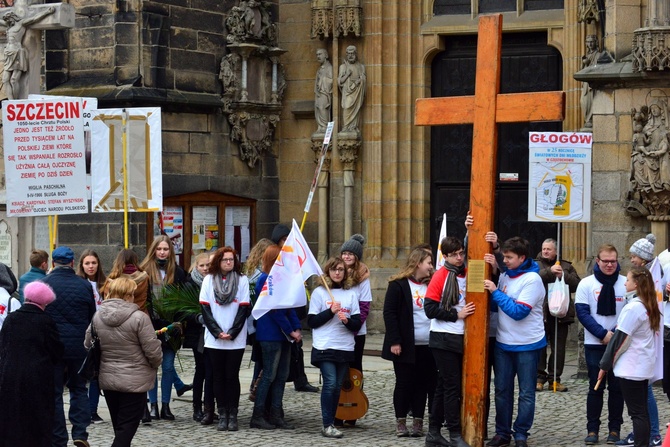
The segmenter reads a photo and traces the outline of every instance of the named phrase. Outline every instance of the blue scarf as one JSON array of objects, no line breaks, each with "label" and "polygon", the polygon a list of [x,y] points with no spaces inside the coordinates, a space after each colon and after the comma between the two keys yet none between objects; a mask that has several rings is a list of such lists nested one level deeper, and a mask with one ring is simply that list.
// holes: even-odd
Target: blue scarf
[{"label": "blue scarf", "polygon": [[515,278],[525,273],[532,272],[539,273],[539,267],[536,261],[532,259],[528,258],[516,269],[507,269],[506,274],[511,278]]}]

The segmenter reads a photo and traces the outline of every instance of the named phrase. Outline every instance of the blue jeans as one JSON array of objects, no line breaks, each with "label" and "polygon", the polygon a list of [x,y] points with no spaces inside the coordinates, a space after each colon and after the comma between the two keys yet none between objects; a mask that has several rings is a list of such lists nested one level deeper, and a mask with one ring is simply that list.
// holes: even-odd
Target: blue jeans
[{"label": "blue jeans", "polygon": [[[534,419],[535,405],[535,391],[537,371],[540,349],[528,351],[504,351],[497,345],[494,352],[495,370],[495,397],[496,417],[495,421],[496,433],[505,439],[509,439],[514,435],[515,440],[527,440]],[[512,418],[514,402],[514,379],[517,375],[519,387],[518,408],[517,417],[512,428]]]},{"label": "blue jeans", "polygon": [[89,388],[88,392],[90,408],[91,414],[96,413],[98,408],[100,397],[100,391],[98,381],[97,379],[94,379],[89,382]]},{"label": "blue jeans", "polygon": [[282,408],[282,403],[286,380],[288,378],[291,355],[291,343],[287,341],[260,341],[263,363],[263,373],[257,388],[254,409],[259,411],[264,409],[268,395],[270,393],[270,405],[272,409],[278,410]]},{"label": "blue jeans", "polygon": [[[89,405],[89,399],[85,381],[76,373],[85,359],[73,360],[62,360],[55,365],[54,373],[55,395],[55,415],[53,431],[53,447],[66,447],[68,444],[68,436],[64,412],[63,395],[64,387],[66,384],[70,392],[70,406],[68,416],[72,426],[71,436],[73,440],[88,440],[87,428],[91,420],[91,415]],[[65,382],[66,375],[66,371],[70,372],[67,376],[67,382]]]},{"label": "blue jeans", "polygon": [[319,365],[323,381],[323,386],[321,394],[321,402],[322,422],[324,427],[333,425],[338,404],[343,380],[349,369],[348,363],[323,361]]},{"label": "blue jeans", "polygon": [[[169,404],[171,400],[171,390],[173,383],[176,390],[181,389],[184,385],[183,381],[179,378],[174,366],[176,352],[166,345],[162,347],[163,357],[161,367],[162,372],[161,377],[161,402],[164,404]],[[155,385],[149,392],[149,399],[151,404],[158,403],[158,382],[156,377]]]},{"label": "blue jeans", "polygon": [[620,387],[619,381],[610,369],[598,390],[594,390],[600,369],[599,364],[602,357],[606,349],[606,345],[585,345],[584,348],[589,380],[589,391],[587,397],[587,432],[599,433],[600,421],[603,406],[605,383],[606,382],[608,390],[608,431],[619,433],[623,422],[623,416],[624,402]]}]

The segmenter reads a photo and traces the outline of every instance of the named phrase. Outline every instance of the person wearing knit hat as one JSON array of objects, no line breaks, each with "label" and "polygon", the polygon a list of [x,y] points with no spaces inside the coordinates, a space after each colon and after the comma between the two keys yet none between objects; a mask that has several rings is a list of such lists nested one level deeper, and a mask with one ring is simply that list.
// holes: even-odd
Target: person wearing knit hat
[{"label": "person wearing knit hat", "polygon": [[5,410],[0,418],[1,446],[51,446],[55,416],[55,401],[54,397],[55,379],[54,370],[63,357],[64,349],[54,320],[43,310],[46,305],[53,301],[54,293],[45,283],[34,282],[25,287],[26,296],[30,296],[32,301],[9,314],[5,320],[0,336],[0,401]]},{"label": "person wearing knit hat", "polygon": [[25,303],[35,305],[39,307],[43,310],[55,300],[56,296],[52,288],[48,285],[38,280],[27,285],[24,291]]},{"label": "person wearing knit hat", "polygon": [[656,238],[653,234],[648,234],[646,237],[638,240],[630,247],[631,263],[636,266],[644,266],[655,258],[654,249]]},{"label": "person wearing knit hat", "polygon": [[272,232],[271,238],[270,238],[273,242],[281,247],[288,236],[291,230],[286,225],[282,224],[277,224],[274,228]]},{"label": "person wearing knit hat", "polygon": [[[372,296],[370,282],[370,272],[367,266],[361,262],[363,255],[363,246],[365,242],[364,236],[360,234],[353,234],[350,239],[343,244],[340,250],[341,256],[348,270],[348,277],[352,284],[352,288],[358,300],[362,325],[360,329],[355,335],[354,361],[350,363],[349,367],[363,371],[362,362],[367,330],[366,325],[366,320],[369,313]],[[355,425],[356,420],[344,421],[340,421],[336,419],[336,425]]]}]

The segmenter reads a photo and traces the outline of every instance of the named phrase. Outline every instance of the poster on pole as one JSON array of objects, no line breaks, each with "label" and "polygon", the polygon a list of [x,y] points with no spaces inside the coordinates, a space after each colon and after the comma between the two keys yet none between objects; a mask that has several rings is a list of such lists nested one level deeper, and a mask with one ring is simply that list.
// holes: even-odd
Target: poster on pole
[{"label": "poster on pole", "polygon": [[529,177],[528,220],[548,222],[589,222],[591,211],[591,171],[592,133],[546,132],[529,132]]},{"label": "poster on pole", "polygon": [[[85,152],[86,164],[86,176],[87,198],[91,200],[91,154],[92,150],[91,139],[91,121],[92,111],[98,108],[98,99],[93,97],[81,97],[82,105],[82,110]],[[77,99],[74,97],[56,96],[48,95],[28,94],[28,100],[37,99]]]},{"label": "poster on pole", "polygon": [[162,210],[162,203],[161,108],[130,108],[126,109],[101,109],[92,111],[91,140],[92,144],[91,165],[91,185],[92,207],[94,212],[124,211],[123,139],[124,131],[123,121],[125,116],[126,151],[128,203],[128,210],[135,212],[154,212]]},{"label": "poster on pole", "polygon": [[71,214],[83,214],[88,212],[82,101],[78,98],[52,98],[48,99],[18,100],[3,100],[2,109],[7,205],[7,216],[37,216]]}]

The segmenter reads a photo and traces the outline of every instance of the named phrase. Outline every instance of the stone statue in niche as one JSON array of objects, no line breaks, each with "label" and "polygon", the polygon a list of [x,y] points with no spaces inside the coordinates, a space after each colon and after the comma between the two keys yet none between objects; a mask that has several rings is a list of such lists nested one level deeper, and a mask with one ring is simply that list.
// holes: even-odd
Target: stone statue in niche
[{"label": "stone statue in niche", "polygon": [[321,64],[316,73],[315,86],[315,117],[317,124],[317,133],[325,133],[328,123],[331,119],[332,99],[333,91],[333,67],[329,60],[328,52],[324,49],[316,49],[316,55],[317,61]]},{"label": "stone statue in niche", "polygon": [[241,71],[239,67],[240,61],[240,56],[236,54],[232,53],[222,57],[220,66],[219,79],[221,80],[223,88],[223,94],[224,110],[230,110],[230,104],[236,99],[239,89],[240,78],[235,74],[239,71]]},{"label": "stone statue in niche", "polygon": [[649,106],[642,106],[640,110],[632,109],[631,113],[633,130],[630,177],[630,187],[625,207],[628,213],[633,216],[646,216],[650,221],[670,220],[670,154],[670,132],[667,126],[668,110],[667,100],[658,99]]},{"label": "stone statue in niche", "polygon": [[276,45],[276,26],[271,20],[270,13],[268,9],[269,3],[264,1],[256,0],[240,0],[239,5],[232,7],[225,23],[228,32],[227,39],[227,43],[233,43],[261,41],[271,45]]},{"label": "stone statue in niche", "polygon": [[23,40],[27,30],[31,25],[40,21],[45,17],[54,13],[56,9],[52,6],[29,17],[21,17],[12,11],[5,13],[0,21],[0,25],[7,28],[6,32],[7,42],[3,52],[4,60],[4,66],[2,76],[2,80],[8,99],[21,99],[28,96],[21,92],[22,79],[29,69],[28,64],[28,51],[23,45]]},{"label": "stone statue in niche", "polygon": [[360,129],[359,125],[361,110],[364,101],[366,88],[366,74],[364,65],[358,60],[357,49],[355,46],[347,46],[344,63],[339,68],[338,84],[342,95],[341,103],[342,113],[342,132],[350,132],[360,135]]},{"label": "stone statue in niche", "polygon": [[[583,130],[588,130],[592,129],[592,113],[593,91],[588,82],[583,82],[582,89],[582,94],[580,99],[580,103],[584,120]],[[588,35],[585,40],[586,48],[586,53],[582,58],[582,69],[587,67],[596,65],[601,53],[598,49],[598,40],[596,35]]]}]

